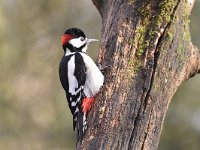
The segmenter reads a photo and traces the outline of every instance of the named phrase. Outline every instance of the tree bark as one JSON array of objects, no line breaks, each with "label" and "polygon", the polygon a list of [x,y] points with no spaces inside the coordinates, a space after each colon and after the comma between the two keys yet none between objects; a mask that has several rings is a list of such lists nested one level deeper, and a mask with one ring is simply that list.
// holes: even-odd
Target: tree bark
[{"label": "tree bark", "polygon": [[192,45],[189,30],[189,21],[188,17],[190,13],[193,4],[191,0],[158,0],[154,1],[148,0],[92,0],[95,5],[101,14],[103,27],[98,62],[103,65],[112,65],[105,72],[105,84],[101,91],[97,97],[94,105],[88,116],[88,128],[82,142],[77,144],[77,149],[98,150],[112,149],[127,150],[136,149],[134,150],[147,149],[152,150],[157,149],[164,118],[169,104],[178,87],[185,81],[200,71],[200,53],[198,49]]}]

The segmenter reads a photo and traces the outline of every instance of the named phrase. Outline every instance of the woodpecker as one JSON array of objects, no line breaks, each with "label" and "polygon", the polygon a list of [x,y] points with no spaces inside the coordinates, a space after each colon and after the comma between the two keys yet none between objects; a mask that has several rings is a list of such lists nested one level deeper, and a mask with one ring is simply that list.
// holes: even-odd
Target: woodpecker
[{"label": "woodpecker", "polygon": [[86,51],[89,44],[94,41],[99,41],[95,39],[88,39],[85,35],[83,31],[77,28],[71,28],[66,30],[62,37],[62,46],[64,50],[64,55],[60,61],[59,70],[59,75],[61,84],[65,91],[69,107],[73,116],[73,128],[77,133],[77,142],[82,140],[84,134],[87,127],[86,117],[88,112],[91,108],[94,102],[95,96],[100,90],[103,85],[104,79],[103,75],[93,60],[87,55]]}]

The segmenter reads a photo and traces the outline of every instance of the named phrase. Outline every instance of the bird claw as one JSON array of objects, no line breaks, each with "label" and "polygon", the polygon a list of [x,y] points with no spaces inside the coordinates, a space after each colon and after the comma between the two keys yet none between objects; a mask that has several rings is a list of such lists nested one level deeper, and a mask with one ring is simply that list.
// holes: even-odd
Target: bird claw
[{"label": "bird claw", "polygon": [[111,65],[106,65],[108,66],[102,66],[104,67],[101,66],[100,70],[103,71],[111,67]]},{"label": "bird claw", "polygon": [[108,65],[104,66],[100,64],[97,64],[98,67],[100,71],[104,72],[106,70],[112,66],[110,65]]}]

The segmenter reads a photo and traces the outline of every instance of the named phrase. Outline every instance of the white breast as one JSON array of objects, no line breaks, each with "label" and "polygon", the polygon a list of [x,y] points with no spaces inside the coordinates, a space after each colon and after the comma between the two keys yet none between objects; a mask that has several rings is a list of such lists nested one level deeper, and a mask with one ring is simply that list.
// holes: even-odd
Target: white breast
[{"label": "white breast", "polygon": [[81,53],[81,54],[83,57],[83,59],[85,63],[87,69],[86,76],[86,81],[84,87],[84,94],[88,97],[92,97],[96,95],[99,91],[100,89],[103,85],[104,80],[104,76],[103,75],[94,62],[89,56],[84,53]]}]

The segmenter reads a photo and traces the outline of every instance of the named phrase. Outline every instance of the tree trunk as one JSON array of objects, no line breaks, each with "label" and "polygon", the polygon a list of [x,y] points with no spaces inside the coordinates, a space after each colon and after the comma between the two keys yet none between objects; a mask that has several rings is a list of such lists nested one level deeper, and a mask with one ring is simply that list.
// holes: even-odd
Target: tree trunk
[{"label": "tree trunk", "polygon": [[188,23],[189,23],[188,17],[192,7],[186,0],[158,0],[154,1],[148,0],[93,0],[93,2],[101,14],[103,26],[99,57],[98,62],[103,65],[112,65],[105,72],[105,82],[104,86],[96,99],[95,104],[88,116],[88,127],[82,143],[78,143],[77,149],[98,150],[116,149],[123,150],[127,150],[136,149],[134,150],[147,149],[152,150],[157,149],[163,122],[169,103],[180,84],[200,71],[200,53],[198,49],[192,45],[190,36]]}]

